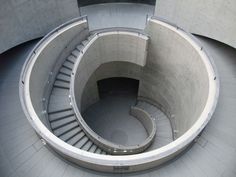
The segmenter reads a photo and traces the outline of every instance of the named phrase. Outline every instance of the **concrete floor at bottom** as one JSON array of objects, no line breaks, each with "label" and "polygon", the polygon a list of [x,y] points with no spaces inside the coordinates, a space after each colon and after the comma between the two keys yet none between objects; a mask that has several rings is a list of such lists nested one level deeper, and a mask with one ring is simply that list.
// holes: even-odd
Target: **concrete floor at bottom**
[{"label": "concrete floor at bottom", "polygon": [[135,105],[149,113],[155,120],[157,128],[156,136],[151,146],[146,150],[152,150],[163,146],[173,141],[172,136],[172,131],[170,122],[163,112],[162,113],[159,109],[152,105],[142,101],[136,102],[136,94],[117,94],[109,95],[101,99],[96,103],[91,106],[84,112],[83,117],[89,126],[99,135],[105,139],[118,144],[125,145],[135,145],[139,144],[145,140],[148,136],[145,129],[141,123],[134,117],[129,114],[130,110],[130,107]]}]

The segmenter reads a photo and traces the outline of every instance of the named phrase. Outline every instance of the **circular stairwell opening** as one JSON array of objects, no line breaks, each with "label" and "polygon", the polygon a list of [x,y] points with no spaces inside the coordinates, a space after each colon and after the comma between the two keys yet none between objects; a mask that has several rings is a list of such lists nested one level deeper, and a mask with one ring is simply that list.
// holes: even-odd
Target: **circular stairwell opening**
[{"label": "circular stairwell opening", "polygon": [[[127,172],[143,170],[159,165],[180,153],[192,142],[208,123],[213,113],[218,99],[219,83],[217,75],[209,58],[201,46],[196,43],[190,36],[181,29],[153,17],[148,19],[145,31],[147,35],[134,31],[105,29],[97,33],[89,33],[86,18],[79,18],[67,23],[50,33],[33,49],[22,71],[20,86],[20,93],[22,105],[28,119],[38,134],[50,146],[69,160],[85,167],[102,171],[113,172]],[[132,128],[128,127],[126,131],[119,129],[118,125],[122,123],[122,128],[130,124],[126,122],[117,121],[119,117],[110,121],[110,123],[104,124],[105,120],[101,121],[100,127],[90,127],[98,125],[95,114],[91,120],[85,116],[88,110],[101,101],[119,93],[126,99],[123,87],[128,89],[132,98],[130,102],[135,105],[130,107],[130,112],[141,122],[143,127]],[[136,138],[129,138],[130,135],[136,135],[135,131],[139,129],[138,134],[144,126],[147,134],[142,133],[144,141],[140,145],[129,143]],[[134,79],[139,82],[134,88],[131,81],[116,90],[121,82],[113,78],[124,78]],[[97,111],[105,114],[112,102]],[[113,82],[118,85],[114,87],[109,83]],[[113,126],[112,130],[104,132]],[[68,47],[65,51],[64,45]],[[115,109],[118,104],[114,104]]]}]

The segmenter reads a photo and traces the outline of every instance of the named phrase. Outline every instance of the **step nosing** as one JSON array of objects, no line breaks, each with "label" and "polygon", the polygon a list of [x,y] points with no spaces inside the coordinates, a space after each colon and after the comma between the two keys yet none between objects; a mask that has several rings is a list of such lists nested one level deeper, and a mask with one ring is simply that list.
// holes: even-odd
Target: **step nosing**
[{"label": "step nosing", "polygon": [[52,129],[53,131],[58,130],[58,129],[63,127],[71,123],[76,121],[76,119],[74,120],[72,120],[68,122],[61,124],[63,125],[56,126],[53,128]]}]

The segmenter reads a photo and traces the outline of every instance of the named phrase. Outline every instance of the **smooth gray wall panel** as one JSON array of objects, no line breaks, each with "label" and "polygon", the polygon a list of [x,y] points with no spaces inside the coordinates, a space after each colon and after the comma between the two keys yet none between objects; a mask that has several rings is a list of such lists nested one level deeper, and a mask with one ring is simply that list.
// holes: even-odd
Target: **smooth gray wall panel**
[{"label": "smooth gray wall panel", "polygon": [[236,48],[236,34],[235,36],[236,28],[236,0],[217,0],[219,1],[208,0],[157,0],[156,4],[155,15],[159,17],[163,18],[174,23],[188,31],[192,33],[197,34],[211,38],[222,42]]},{"label": "smooth gray wall panel", "polygon": [[48,1],[44,0],[0,0],[0,31],[1,29],[0,38],[0,53],[1,53],[21,43],[43,36],[57,26],[75,17],[79,16],[79,11],[76,0],[52,0]]}]

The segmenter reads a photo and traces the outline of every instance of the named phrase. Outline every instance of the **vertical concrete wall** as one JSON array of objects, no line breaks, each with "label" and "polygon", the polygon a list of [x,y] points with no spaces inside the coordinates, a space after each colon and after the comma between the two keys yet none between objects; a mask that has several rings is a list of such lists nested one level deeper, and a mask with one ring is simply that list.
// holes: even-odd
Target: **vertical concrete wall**
[{"label": "vertical concrete wall", "polygon": [[209,80],[206,68],[199,54],[192,45],[175,31],[166,27],[155,20],[150,20],[145,30],[150,37],[150,41],[149,46],[146,66],[144,68],[139,90],[139,96],[153,101],[165,109],[175,124],[175,128],[178,132],[177,137],[181,135],[193,125],[200,115],[205,106],[208,95],[209,87]]},{"label": "vertical concrete wall", "polygon": [[69,56],[69,49],[73,48],[87,37],[89,33],[88,29],[88,25],[86,20],[80,20],[71,25],[67,26],[65,32],[65,29],[62,30],[53,34],[43,42],[39,48],[35,50],[35,55],[31,58],[31,62],[35,64],[31,68],[31,74],[29,78],[29,90],[32,104],[34,107],[34,109],[41,120],[47,126],[47,119],[44,113],[45,106],[42,98],[47,98],[50,93],[50,87],[52,87],[48,82],[52,83],[57,72],[52,72],[57,68],[58,68],[62,65],[58,64],[58,59],[64,59],[65,61],[65,56]]},{"label": "vertical concrete wall", "polygon": [[[81,112],[81,104],[83,92],[87,83],[89,79],[97,68],[102,64],[116,61],[133,63],[142,66],[144,66],[146,62],[147,46],[148,42],[148,38],[144,35],[132,32],[118,31],[114,31],[112,32],[105,32],[95,36],[86,47],[87,48],[81,56],[81,58],[77,64],[77,67],[74,72],[75,73],[74,80],[74,93],[76,102],[79,109]],[[93,103],[93,102],[97,100],[96,93],[93,88],[91,91],[94,91],[94,96],[90,96],[86,99],[88,102],[83,104],[86,105],[83,110],[89,105]],[[104,74],[106,74],[109,78],[110,72],[110,68],[107,68]]]},{"label": "vertical concrete wall", "polygon": [[114,61],[114,62],[105,63],[98,67],[93,73],[86,84],[82,94],[81,108],[81,112],[85,111],[87,108],[99,100],[97,81],[108,78],[117,77],[124,77],[139,80],[142,73],[142,67],[136,64],[131,63],[127,62],[118,62]]},{"label": "vertical concrete wall", "polygon": [[51,1],[43,0],[0,0],[0,42],[0,53],[1,53],[17,45],[30,40],[43,36],[53,29],[57,26],[67,21],[72,18],[79,16],[79,11],[78,6],[76,0],[49,0]]},{"label": "vertical concrete wall", "polygon": [[216,0],[218,1],[210,0],[157,0],[156,4],[155,13],[156,16],[161,17],[167,20],[176,24],[186,30],[192,33],[202,35],[220,41],[229,45],[236,48],[236,37],[235,33],[236,29],[236,0]]}]

